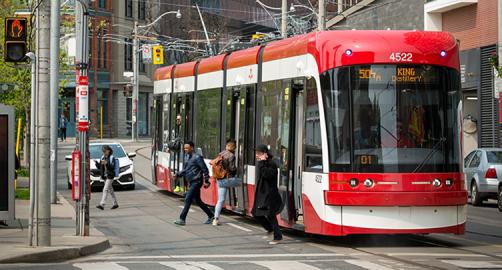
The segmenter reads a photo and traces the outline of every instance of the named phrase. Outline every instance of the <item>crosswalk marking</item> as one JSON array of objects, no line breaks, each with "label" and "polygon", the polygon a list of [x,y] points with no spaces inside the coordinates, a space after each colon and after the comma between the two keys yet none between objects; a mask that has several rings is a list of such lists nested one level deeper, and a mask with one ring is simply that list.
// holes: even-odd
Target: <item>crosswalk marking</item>
[{"label": "crosswalk marking", "polygon": [[441,262],[449,264],[452,264],[461,268],[470,269],[500,269],[502,268],[502,264],[501,262],[493,263],[495,262],[483,261],[466,261],[446,260],[441,260]]},{"label": "crosswalk marking", "polygon": [[204,270],[225,270],[219,267],[208,263],[202,262],[159,262],[159,264],[173,268],[177,270],[199,270],[203,269]]},{"label": "crosswalk marking", "polygon": [[72,265],[83,270],[129,270],[129,269],[123,266],[121,266],[114,262],[100,262],[96,263],[76,263]]},{"label": "crosswalk marking", "polygon": [[345,254],[321,253],[301,253],[297,254],[215,254],[185,255],[157,255],[135,256],[104,256],[99,258],[102,260],[113,260],[136,259],[198,259],[217,259],[240,258],[279,258],[288,258],[295,257],[293,258],[306,257],[341,257],[348,256]]},{"label": "crosswalk marking", "polygon": [[252,230],[246,228],[235,224],[233,223],[227,223],[228,225],[241,230],[244,231],[248,232],[252,232]]},{"label": "crosswalk marking", "polygon": [[273,270],[321,270],[318,268],[301,262],[293,261],[262,261],[258,262],[253,262],[251,263],[256,264],[267,268]]},{"label": "crosswalk marking", "polygon": [[392,270],[394,269],[384,266],[374,263],[368,261],[360,260],[345,260],[347,263],[361,267],[365,269],[378,270]]}]

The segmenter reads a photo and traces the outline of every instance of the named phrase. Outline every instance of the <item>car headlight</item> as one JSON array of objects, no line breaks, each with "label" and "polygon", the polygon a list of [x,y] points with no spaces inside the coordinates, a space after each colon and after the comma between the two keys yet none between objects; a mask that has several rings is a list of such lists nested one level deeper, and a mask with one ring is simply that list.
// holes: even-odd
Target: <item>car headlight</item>
[{"label": "car headlight", "polygon": [[120,173],[122,173],[130,169],[131,167],[131,165],[126,165],[128,166],[121,167],[119,170]]}]

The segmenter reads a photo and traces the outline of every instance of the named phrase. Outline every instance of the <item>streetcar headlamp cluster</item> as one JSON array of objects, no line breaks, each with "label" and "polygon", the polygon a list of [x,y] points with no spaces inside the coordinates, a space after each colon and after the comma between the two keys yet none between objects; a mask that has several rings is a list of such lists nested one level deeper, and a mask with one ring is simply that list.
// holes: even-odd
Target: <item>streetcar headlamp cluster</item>
[{"label": "streetcar headlamp cluster", "polygon": [[432,183],[434,187],[438,188],[439,187],[441,186],[441,180],[437,178],[435,178]]},{"label": "streetcar headlamp cluster", "polygon": [[345,55],[350,56],[352,55],[352,50],[351,49],[347,49],[345,52]]},{"label": "streetcar headlamp cluster", "polygon": [[453,180],[451,179],[446,179],[445,182],[445,186],[449,186],[448,187],[453,185]]},{"label": "streetcar headlamp cluster", "polygon": [[440,52],[440,56],[443,57],[445,57],[447,53],[446,52],[445,50],[441,50]]},{"label": "streetcar headlamp cluster", "polygon": [[365,187],[369,188],[373,186],[374,185],[374,181],[368,178],[366,180],[365,178],[364,185]]}]

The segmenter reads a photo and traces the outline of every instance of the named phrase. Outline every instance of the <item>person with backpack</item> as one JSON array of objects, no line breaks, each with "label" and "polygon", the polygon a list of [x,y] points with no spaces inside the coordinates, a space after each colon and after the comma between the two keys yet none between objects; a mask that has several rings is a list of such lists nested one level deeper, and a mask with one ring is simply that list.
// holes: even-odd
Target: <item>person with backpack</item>
[{"label": "person with backpack", "polygon": [[240,179],[236,178],[237,170],[235,152],[236,146],[236,142],[232,139],[228,139],[226,145],[226,149],[218,154],[218,155],[215,159],[211,161],[213,177],[217,180],[218,190],[218,200],[215,209],[215,216],[212,224],[215,226],[219,226],[219,217],[221,213],[222,207],[226,197],[229,188],[237,186],[240,184]]},{"label": "person with backpack", "polygon": [[110,194],[113,200],[113,205],[110,209],[115,209],[119,207],[116,196],[115,197],[113,186],[113,182],[118,179],[119,173],[119,163],[118,159],[113,156],[113,152],[112,148],[108,145],[104,145],[102,149],[103,155],[98,163],[96,161],[96,166],[100,169],[101,177],[105,182],[101,202],[95,207],[103,211],[105,206],[108,194]]},{"label": "person with backpack", "polygon": [[208,218],[203,224],[211,224],[214,218],[214,215],[208,207],[202,200],[200,194],[200,190],[203,185],[206,189],[210,186],[209,177],[209,171],[201,155],[194,152],[194,143],[191,141],[186,141],[183,146],[185,154],[187,155],[187,159],[183,166],[183,170],[172,176],[175,177],[185,177],[189,182],[189,189],[186,195],[183,209],[178,220],[174,221],[175,224],[182,226],[186,225],[186,219],[193,200],[195,200],[201,209],[205,212]]},{"label": "person with backpack", "polygon": [[274,245],[278,244],[282,239],[282,234],[277,221],[277,215],[282,211],[283,205],[282,199],[278,190],[278,168],[273,159],[273,156],[266,145],[261,144],[255,148],[257,172],[254,202],[252,210],[252,214],[262,225],[268,233],[273,233],[274,239],[268,243]]}]

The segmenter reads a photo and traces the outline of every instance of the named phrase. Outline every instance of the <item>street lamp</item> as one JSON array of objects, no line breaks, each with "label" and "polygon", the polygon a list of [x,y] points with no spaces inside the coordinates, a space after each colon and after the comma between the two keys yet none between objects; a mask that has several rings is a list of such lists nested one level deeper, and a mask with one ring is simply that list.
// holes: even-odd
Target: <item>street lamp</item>
[{"label": "street lamp", "polygon": [[162,14],[149,24],[143,25],[138,25],[137,21],[134,22],[133,35],[133,75],[132,79],[133,89],[132,101],[131,133],[132,141],[136,141],[138,136],[137,135],[137,104],[139,93],[139,59],[138,61],[139,53],[139,49],[138,30],[147,28],[152,26],[160,20],[163,16],[170,14],[175,14],[177,19],[180,19],[182,16],[180,10],[175,11],[169,11]]}]

